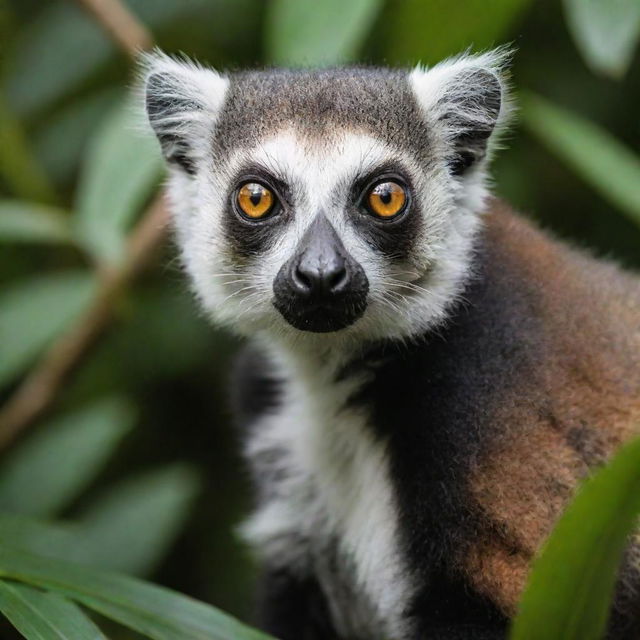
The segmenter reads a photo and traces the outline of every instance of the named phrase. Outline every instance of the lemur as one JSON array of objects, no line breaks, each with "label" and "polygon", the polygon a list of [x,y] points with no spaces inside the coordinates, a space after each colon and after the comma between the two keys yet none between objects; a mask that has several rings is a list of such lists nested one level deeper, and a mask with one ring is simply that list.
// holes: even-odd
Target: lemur
[{"label": "lemur", "polygon": [[[156,52],[144,58],[146,110],[169,168],[168,193],[179,250],[194,291],[208,317],[250,339],[232,380],[235,410],[256,489],[256,508],[242,530],[263,564],[262,625],[280,640],[494,640],[506,638],[532,560],[581,480],[635,433],[640,416],[640,290],[638,277],[553,239],[489,194],[487,164],[510,112],[506,78],[507,53],[500,49],[477,55],[464,54],[428,68],[275,69],[222,73]],[[609,630],[610,638],[637,638],[638,545],[630,544],[620,578]]]}]

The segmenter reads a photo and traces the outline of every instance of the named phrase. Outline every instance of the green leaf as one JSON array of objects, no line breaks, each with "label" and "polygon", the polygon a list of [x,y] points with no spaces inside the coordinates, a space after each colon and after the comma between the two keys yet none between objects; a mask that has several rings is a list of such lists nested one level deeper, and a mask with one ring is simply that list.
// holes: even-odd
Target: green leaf
[{"label": "green leaf", "polygon": [[635,440],[620,450],[611,463],[587,480],[554,529],[540,556],[534,564],[512,631],[511,640],[598,640],[603,637],[618,567],[629,535],[636,530],[638,514],[640,510],[640,440]]},{"label": "green leaf", "polygon": [[143,575],[153,569],[164,556],[168,548],[182,528],[199,485],[197,476],[189,469],[179,464],[130,480],[107,492],[103,498],[92,502],[90,508],[77,521],[46,521],[16,514],[0,513],[0,544],[47,557],[108,570],[120,570],[132,575]]},{"label": "green leaf", "polygon": [[448,0],[404,0],[400,2],[388,3],[381,22],[381,29],[378,38],[383,43],[376,46],[390,63],[405,65],[421,63],[432,64],[465,50],[472,44],[475,51],[495,46],[508,38],[514,25],[530,4],[532,0],[492,0],[489,6],[485,0],[466,0],[462,2],[452,2]]},{"label": "green leaf", "polygon": [[150,132],[143,131],[138,115],[130,102],[117,106],[100,128],[90,146],[80,180],[76,205],[77,213],[76,225],[78,240],[100,261],[111,263],[117,262],[122,256],[128,228],[161,176],[163,164],[157,142]]},{"label": "green leaf", "polygon": [[631,63],[636,45],[640,36],[640,2],[636,0],[564,0],[564,5],[567,23],[578,48],[586,62],[595,72],[615,78],[620,78],[626,71]]},{"label": "green leaf", "polygon": [[381,0],[325,0],[321,3],[314,0],[273,0],[268,6],[268,12],[266,20],[266,42],[267,58],[271,63],[281,65],[332,65],[354,60],[379,11],[382,4]]},{"label": "green leaf", "polygon": [[0,580],[0,610],[22,635],[28,640],[107,640],[98,627],[82,612],[78,606],[63,597],[53,593],[46,593],[25,585]]},{"label": "green leaf", "polygon": [[522,111],[522,119],[526,127],[604,197],[630,217],[636,224],[640,223],[640,158],[607,132],[596,125],[582,118],[573,112],[557,106],[535,94],[526,94],[521,97]]},{"label": "green leaf", "polygon": [[74,523],[34,519],[23,515],[7,513],[0,513],[0,546],[6,546],[57,559],[84,564],[91,564],[92,550],[87,540],[82,536],[80,527]]},{"label": "green leaf", "polygon": [[51,515],[66,506],[81,493],[102,468],[121,440],[133,424],[134,413],[128,403],[118,397],[101,400],[73,413],[64,415],[43,426],[18,447],[11,452],[0,468],[0,509],[11,512],[34,515]]},{"label": "green leaf", "polygon": [[104,63],[115,50],[107,35],[89,15],[77,7],[65,2],[57,2],[43,8],[36,18],[22,30],[7,64],[7,72],[5,78],[5,89],[12,108],[22,116],[31,116],[77,86]]},{"label": "green leaf", "polygon": [[122,90],[109,87],[105,89],[99,89],[86,97],[79,97],[61,109],[37,131],[34,137],[34,149],[48,175],[58,183],[68,185],[74,177],[87,146],[87,142],[95,131],[97,122],[101,122],[123,99]]},{"label": "green leaf", "polygon": [[0,550],[0,576],[21,581],[60,593],[109,618],[156,640],[267,640],[268,636],[244,625],[230,616],[208,605],[165,588],[149,584],[133,578],[99,571],[23,552],[3,546]]},{"label": "green leaf", "polygon": [[80,312],[88,305],[95,287],[95,278],[89,272],[74,271],[41,276],[18,282],[0,293],[0,386],[14,378],[77,317]]},{"label": "green leaf", "polygon": [[93,503],[80,519],[80,534],[91,549],[91,563],[101,567],[137,575],[144,575],[151,571],[164,556],[169,547],[181,530],[188,515],[199,484],[197,477],[192,470],[181,465],[174,465],[141,476],[123,483]]},{"label": "green leaf", "polygon": [[0,200],[0,242],[23,242],[57,244],[65,244],[71,242],[71,237],[68,214],[62,210],[32,202],[17,200]]},{"label": "green leaf", "polygon": [[121,570],[129,574],[142,575],[152,570],[163,557],[185,523],[200,481],[191,469],[182,465],[173,465],[129,480],[106,492],[103,497],[92,501],[90,508],[81,515],[79,521],[67,522],[46,522],[10,513],[0,513],[0,545],[5,545],[49,557],[112,570]]}]

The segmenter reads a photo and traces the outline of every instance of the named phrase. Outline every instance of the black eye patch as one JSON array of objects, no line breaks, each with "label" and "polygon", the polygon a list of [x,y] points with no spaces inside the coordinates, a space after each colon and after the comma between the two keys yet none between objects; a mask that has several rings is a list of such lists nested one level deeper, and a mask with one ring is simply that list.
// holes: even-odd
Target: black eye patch
[{"label": "black eye patch", "polygon": [[[242,258],[250,258],[265,252],[272,246],[282,231],[282,227],[290,220],[292,213],[291,195],[286,183],[272,175],[259,165],[247,165],[240,170],[231,183],[232,187],[229,193],[225,195],[225,208],[223,218],[225,236],[234,253]],[[276,200],[272,212],[263,218],[250,219],[238,209],[237,201],[238,192],[246,183],[255,183],[264,185],[272,192]]]},{"label": "black eye patch", "polygon": [[[380,166],[355,180],[351,190],[349,208],[349,219],[356,230],[372,248],[393,260],[403,260],[410,252],[420,229],[421,221],[411,180],[408,177],[408,171],[396,163],[389,163]],[[387,219],[372,215],[366,201],[367,195],[374,186],[387,181],[393,182],[403,186],[405,190],[407,201],[401,214]]]}]

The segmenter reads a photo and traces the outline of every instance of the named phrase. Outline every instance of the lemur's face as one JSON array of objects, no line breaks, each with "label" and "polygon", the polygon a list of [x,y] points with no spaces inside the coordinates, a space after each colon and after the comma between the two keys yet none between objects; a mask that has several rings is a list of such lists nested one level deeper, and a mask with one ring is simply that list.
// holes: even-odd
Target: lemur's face
[{"label": "lemur's face", "polygon": [[501,114],[502,83],[498,71],[500,56],[489,54],[412,72],[377,69],[350,69],[319,71],[268,71],[236,73],[225,76],[162,56],[148,58],[146,85],[148,114],[171,170],[169,190],[180,248],[195,289],[205,308],[216,320],[244,333],[268,330],[300,335],[306,332],[375,337],[409,335],[438,320],[459,289],[468,265],[468,253],[485,195],[483,166],[488,140]]}]

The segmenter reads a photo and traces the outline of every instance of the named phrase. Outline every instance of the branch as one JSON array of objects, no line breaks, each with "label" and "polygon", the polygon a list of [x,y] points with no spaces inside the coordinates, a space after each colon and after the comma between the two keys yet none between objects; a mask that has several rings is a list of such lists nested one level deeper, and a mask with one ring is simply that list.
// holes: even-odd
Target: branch
[{"label": "branch", "polygon": [[39,418],[54,402],[70,376],[84,360],[92,347],[112,322],[114,306],[122,292],[146,264],[165,236],[168,219],[168,215],[163,196],[159,194],[129,238],[126,256],[121,266],[103,274],[93,301],[81,317],[48,350],[37,365],[27,376],[0,413],[0,450],[11,444],[19,434]]},{"label": "branch", "polygon": [[[87,310],[49,349],[25,378],[0,412],[0,450],[7,447],[52,406],[69,378],[85,359],[93,346],[112,322],[115,303],[121,294],[151,258],[155,249],[161,245],[166,233],[168,214],[161,194],[153,202],[129,237],[124,259],[118,267],[101,274],[97,291]],[[149,33],[119,0],[77,0],[96,20],[127,55],[135,57],[139,51],[152,46],[152,39]]]},{"label": "branch", "polygon": [[120,0],[76,0],[80,6],[90,14],[102,27],[117,46],[134,59],[141,50],[150,49],[153,45],[153,39],[149,31],[134,16]]}]

